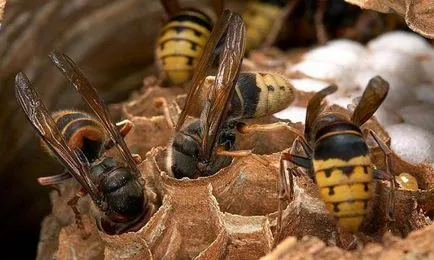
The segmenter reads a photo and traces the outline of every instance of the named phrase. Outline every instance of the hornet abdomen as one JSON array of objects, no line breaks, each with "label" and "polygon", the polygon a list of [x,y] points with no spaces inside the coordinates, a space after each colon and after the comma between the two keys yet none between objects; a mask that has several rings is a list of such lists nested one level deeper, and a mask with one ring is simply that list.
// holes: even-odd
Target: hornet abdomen
[{"label": "hornet abdomen", "polygon": [[[104,130],[100,123],[88,114],[79,111],[67,110],[63,110],[53,113],[52,116],[56,124],[56,125],[69,147],[81,150],[89,162],[91,162],[98,158],[102,152],[106,138]],[[42,142],[43,147],[47,149],[44,150],[51,151],[46,147],[45,142]]]},{"label": "hornet abdomen", "polygon": [[259,2],[252,2],[247,5],[247,10],[243,14],[243,18],[245,22],[246,28],[246,51],[258,48],[264,42],[266,38],[269,34],[275,21],[280,18],[280,15],[282,8],[279,4],[265,1],[261,1]]},{"label": "hornet abdomen", "polygon": [[197,63],[209,38],[212,27],[211,20],[204,14],[195,10],[184,10],[172,18],[162,29],[156,47],[156,58],[159,65],[160,69],[164,71],[171,82],[175,84],[182,84],[189,80],[192,76],[193,70]]},{"label": "hornet abdomen", "polygon": [[282,110],[290,105],[295,100],[295,90],[291,83],[282,75],[274,73],[250,72],[240,73],[235,89],[235,92],[232,101],[231,117],[250,118],[255,118],[273,114]]},{"label": "hornet abdomen", "polygon": [[327,210],[336,217],[340,225],[346,230],[350,232],[356,232],[359,228],[370,208],[371,201],[373,196],[373,187],[372,183],[373,177],[373,170],[368,148],[361,134],[357,134],[341,130],[341,132],[327,132],[317,138],[313,159],[313,168],[316,182],[319,188],[321,199],[325,202]]}]

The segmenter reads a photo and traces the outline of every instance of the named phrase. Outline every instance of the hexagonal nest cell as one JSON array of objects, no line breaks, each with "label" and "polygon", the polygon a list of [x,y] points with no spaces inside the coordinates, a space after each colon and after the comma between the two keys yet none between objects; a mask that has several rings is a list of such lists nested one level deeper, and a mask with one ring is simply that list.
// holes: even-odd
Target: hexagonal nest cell
[{"label": "hexagonal nest cell", "polygon": [[[175,88],[165,89],[155,86],[135,95],[131,100],[120,105],[123,117],[131,120],[136,125],[125,139],[132,151],[140,154],[144,161],[138,166],[146,183],[146,190],[152,192],[156,210],[146,225],[136,232],[130,232],[119,235],[108,235],[98,230],[93,217],[93,203],[86,196],[79,201],[79,208],[84,220],[84,230],[79,230],[74,222],[74,215],[66,202],[78,191],[78,185],[72,180],[51,193],[53,211],[43,222],[37,259],[53,258],[66,259],[75,258],[90,259],[257,259],[266,255],[266,259],[281,259],[286,256],[310,256],[328,259],[334,256],[355,257],[367,255],[382,256],[381,250],[398,254],[408,254],[420,247],[421,235],[429,241],[434,233],[431,224],[434,210],[433,191],[433,169],[426,165],[411,165],[392,153],[392,170],[397,173],[406,172],[416,177],[420,190],[406,190],[399,186],[395,194],[394,223],[388,219],[386,212],[390,190],[390,181],[376,181],[376,190],[373,210],[365,222],[360,233],[352,235],[340,230],[320,199],[314,182],[304,174],[295,176],[295,197],[293,201],[279,199],[280,167],[280,153],[290,148],[297,134],[285,128],[237,135],[236,145],[241,149],[254,149],[255,154],[237,159],[214,175],[196,179],[175,179],[167,174],[165,163],[168,142],[175,132],[162,108],[155,100],[164,97],[169,104],[184,90]],[[390,137],[375,119],[371,119],[365,126],[375,130],[386,143],[390,143]],[[385,168],[384,154],[373,144],[371,151],[374,164],[381,169]],[[261,124],[276,122],[275,118],[271,116],[260,120]],[[303,124],[287,123],[302,133]],[[349,114],[344,108],[333,106],[329,108]],[[431,246],[425,248],[432,255],[434,251]],[[399,245],[404,243],[408,249],[404,251]],[[354,244],[367,246],[354,248]],[[280,231],[276,228],[280,219]],[[282,242],[273,252],[272,248]]]}]

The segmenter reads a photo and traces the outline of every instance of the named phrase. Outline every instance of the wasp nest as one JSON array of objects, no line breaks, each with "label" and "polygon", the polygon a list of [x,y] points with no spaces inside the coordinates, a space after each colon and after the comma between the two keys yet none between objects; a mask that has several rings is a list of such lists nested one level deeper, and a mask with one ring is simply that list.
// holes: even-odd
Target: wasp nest
[{"label": "wasp nest", "polygon": [[[37,258],[80,259],[256,259],[263,257],[267,259],[297,258],[320,258],[329,259],[339,257],[351,258],[368,257],[372,258],[389,257],[434,257],[434,250],[432,240],[434,233],[432,222],[434,215],[434,172],[431,162],[421,161],[419,157],[410,163],[408,159],[404,160],[398,155],[402,150],[398,149],[392,153],[391,165],[393,173],[400,176],[394,199],[394,221],[388,219],[386,210],[389,205],[390,181],[375,181],[376,189],[373,208],[358,234],[349,234],[339,229],[336,222],[326,210],[313,181],[303,174],[295,175],[295,198],[291,201],[279,198],[280,172],[279,167],[280,153],[290,148],[297,134],[285,128],[259,133],[251,133],[237,136],[237,146],[241,149],[253,149],[255,154],[234,160],[231,165],[212,176],[195,179],[176,179],[168,175],[165,163],[167,145],[174,134],[173,123],[179,112],[172,105],[175,101],[182,106],[184,90],[177,88],[161,88],[157,86],[149,87],[134,95],[129,101],[115,107],[122,116],[131,120],[135,125],[133,131],[125,138],[132,152],[139,153],[144,160],[139,167],[146,184],[146,189],[152,192],[157,209],[146,225],[138,231],[111,236],[99,231],[92,216],[93,206],[89,198],[82,198],[79,203],[79,209],[83,216],[84,230],[78,229],[74,222],[74,216],[67,202],[79,189],[73,180],[50,194],[54,210],[43,222]],[[252,56],[249,66],[282,72],[289,76],[299,90],[301,85],[308,86],[297,101],[298,112],[283,111],[275,116],[303,122],[305,106],[312,93],[331,82],[344,83],[344,88],[339,95],[328,101],[330,109],[349,115],[349,110],[342,108],[342,99],[350,100],[350,93],[360,93],[360,86],[346,87],[344,75],[339,75],[330,69],[325,75],[337,77],[325,79],[318,75],[308,75],[309,66],[300,64],[313,57],[309,53],[322,51],[317,49],[305,54],[289,54],[257,53]],[[382,140],[394,148],[395,138],[403,140],[403,136],[390,135],[382,126],[391,123],[379,117],[370,120],[363,126],[375,131]],[[377,168],[384,169],[386,165],[384,153],[368,138],[373,162]],[[354,52],[368,51],[366,47],[348,42]],[[302,123],[287,123],[301,132],[303,128]],[[278,121],[274,116],[261,119],[261,123]],[[387,113],[397,103],[386,100]],[[389,125],[402,124],[403,118],[398,116],[398,122]],[[413,180],[413,184],[405,182],[406,178]],[[325,58],[315,63],[325,64]],[[350,52],[350,47],[341,50]]]},{"label": "wasp nest", "polygon": [[404,17],[407,24],[411,29],[420,34],[430,38],[434,38],[434,33],[433,29],[434,21],[434,16],[431,12],[427,12],[427,10],[434,10],[434,3],[429,1],[428,2],[407,0],[395,1],[388,0],[384,1],[374,0],[346,0],[346,2],[357,5],[365,9],[370,9],[385,13],[390,13],[395,12],[399,14]]}]

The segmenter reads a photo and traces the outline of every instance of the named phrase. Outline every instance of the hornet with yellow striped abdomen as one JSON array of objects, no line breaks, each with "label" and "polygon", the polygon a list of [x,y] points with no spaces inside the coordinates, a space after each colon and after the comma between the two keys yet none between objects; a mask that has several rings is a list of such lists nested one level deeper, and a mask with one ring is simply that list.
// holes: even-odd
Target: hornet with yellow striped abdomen
[{"label": "hornet with yellow striped abdomen", "polygon": [[[191,8],[187,9],[181,9],[177,0],[161,0],[166,12],[169,16],[169,20],[162,28],[156,45],[155,56],[160,72],[172,83],[176,85],[181,85],[190,80],[197,63],[203,52],[204,47],[208,40],[213,26],[211,18],[204,13],[196,9]],[[221,1],[214,0],[216,13],[221,12]]]},{"label": "hornet with yellow striped abdomen", "polygon": [[[349,232],[357,232],[370,209],[373,196],[373,189],[374,167],[371,161],[368,147],[360,127],[373,115],[386,97],[389,87],[388,83],[378,76],[371,79],[363,94],[350,119],[335,111],[321,112],[322,101],[326,96],[336,91],[337,87],[333,85],[318,92],[309,102],[307,110],[304,136],[299,136],[294,142],[293,147],[301,147],[307,157],[290,153],[282,153],[281,166],[281,175],[285,177],[286,171],[283,161],[288,161],[298,166],[305,168],[316,183],[319,189],[321,198],[324,202],[328,211],[335,217],[342,228]],[[376,135],[373,131],[367,130],[386,155],[386,159],[390,162],[390,149]],[[292,177],[295,168],[291,168],[290,176],[282,178],[283,186],[289,189],[288,194],[291,200],[293,196],[293,188]],[[393,200],[395,183],[393,178],[390,196],[390,207],[388,212],[389,216],[393,214]],[[391,176],[390,166],[386,168],[386,175]],[[288,179],[292,181],[288,184],[284,181]]]},{"label": "hornet with yellow striped abdomen", "polygon": [[[261,0],[259,1],[252,1],[248,3],[245,11],[242,15],[246,26],[246,52],[259,48],[265,41],[270,35],[270,32],[274,29],[273,27],[279,22],[284,22],[279,19],[285,19],[281,15],[287,1],[275,0]],[[277,28],[274,30],[278,30]]]},{"label": "hornet with yellow striped abdomen", "polygon": [[[229,157],[245,156],[251,154],[251,150],[235,150],[235,130],[244,133],[251,131],[264,131],[287,124],[253,125],[247,125],[241,122],[242,119],[255,118],[275,113],[289,106],[295,100],[294,88],[284,76],[272,73],[248,72],[239,72],[244,53],[244,46],[245,42],[243,21],[239,15],[225,11],[209,40],[204,54],[201,58],[197,69],[183,109],[177,123],[176,134],[169,147],[167,162],[167,168],[175,178],[187,177],[192,178],[212,175],[222,168],[228,166],[233,159]],[[219,55],[219,66],[216,76],[206,76],[209,68],[217,55]],[[197,118],[181,129],[188,115]]]},{"label": "hornet with yellow striped abdomen", "polygon": [[[235,85],[234,94],[230,102],[230,109],[228,117],[232,120],[239,119],[247,119],[256,118],[276,113],[288,107],[295,100],[295,89],[285,76],[277,73],[263,72],[240,72]],[[205,80],[201,94],[206,94],[215,82],[215,76],[208,76]],[[206,96],[201,96],[199,100],[206,100]]]}]

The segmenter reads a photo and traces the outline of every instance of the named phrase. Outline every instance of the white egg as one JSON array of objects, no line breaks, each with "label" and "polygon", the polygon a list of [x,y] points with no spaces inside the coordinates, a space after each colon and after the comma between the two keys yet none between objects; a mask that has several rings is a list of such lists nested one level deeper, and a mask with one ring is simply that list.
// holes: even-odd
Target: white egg
[{"label": "white egg", "polygon": [[[400,123],[403,121],[401,117],[394,112],[381,106],[380,107],[377,111],[376,111],[374,115],[379,122],[380,122],[382,126],[386,126],[395,124]],[[338,105],[344,108],[348,108],[349,105],[354,107],[357,105],[357,102],[354,100],[362,95],[362,93],[359,94],[355,93],[351,96],[343,96],[338,94],[340,93],[338,93],[327,96],[327,98],[326,98],[329,104],[333,104]]]},{"label": "white egg", "polygon": [[425,162],[423,161],[433,162],[434,154],[434,135],[427,131],[419,127],[409,124],[403,124],[405,123],[388,126],[387,125],[386,130],[389,134],[391,138],[391,149],[399,156],[403,159],[411,163],[416,163],[414,164]]},{"label": "white egg", "polygon": [[360,61],[360,56],[367,53],[365,52],[356,52],[352,49],[348,49],[341,47],[342,44],[332,45],[327,45],[322,47],[316,48],[306,53],[303,57],[304,60],[317,61],[321,61],[326,62],[343,67],[347,70],[356,70]]},{"label": "white egg", "polygon": [[400,79],[403,82],[414,85],[424,82],[425,78],[425,74],[422,69],[420,62],[415,57],[395,51],[387,50],[373,51],[367,58],[366,63],[367,69],[374,71],[379,75],[388,74]]},{"label": "white egg", "polygon": [[323,61],[311,60],[305,60],[292,66],[288,68],[291,72],[299,72],[306,75],[306,76],[311,77],[317,79],[331,81],[335,81],[338,79],[343,77],[345,68],[338,65]]},{"label": "white egg", "polygon": [[385,51],[386,50],[401,52],[415,56],[419,56],[424,54],[426,52],[431,50],[430,44],[422,37],[415,33],[410,32],[398,31],[391,32],[385,33],[376,38],[372,40],[368,44],[368,48],[371,50]]},{"label": "white egg", "polygon": [[332,82],[336,84],[340,87],[340,90],[345,89],[351,88],[353,87],[351,75],[355,72],[349,72],[345,67],[328,62],[324,61],[305,60],[301,62],[287,68],[289,74],[297,73],[297,74],[301,73],[307,77],[322,81]]},{"label": "white egg", "polygon": [[357,55],[362,55],[366,53],[367,51],[367,49],[363,45],[358,42],[346,39],[335,39],[337,40],[332,40],[328,42],[327,41],[327,46],[333,47],[337,47],[341,49],[341,50],[348,51],[355,53],[359,54]]},{"label": "white egg", "polygon": [[402,119],[397,113],[392,110],[387,109],[382,106],[380,106],[380,108],[376,111],[374,115],[375,117],[381,125],[385,127],[386,126],[402,123],[403,120]]},{"label": "white egg", "polygon": [[365,89],[370,79],[378,75],[379,74],[375,71],[371,69],[363,69],[365,70],[361,70],[356,74],[354,76],[354,84],[358,86],[356,87],[362,91]]},{"label": "white egg", "polygon": [[407,106],[400,109],[399,112],[402,117],[406,123],[412,124],[434,133],[434,104],[419,104],[417,105]]},{"label": "white egg", "polygon": [[380,76],[388,82],[390,87],[387,97],[382,106],[391,110],[396,110],[401,107],[412,104],[416,102],[416,98],[415,94],[412,90],[412,85],[402,80],[395,75],[397,74],[385,73],[381,73],[371,70],[366,70],[356,74],[354,80],[356,85],[360,87],[362,92],[365,89],[370,79],[378,75]]},{"label": "white egg", "polygon": [[330,85],[331,84],[325,81],[318,80],[306,78],[307,79],[289,79],[290,83],[294,86],[294,88],[300,91],[307,92],[317,92],[326,87]]},{"label": "white egg", "polygon": [[335,104],[344,108],[347,108],[347,106],[353,103],[354,95],[353,97],[340,95],[340,93],[336,93],[326,97],[326,99],[329,105]]},{"label": "white egg", "polygon": [[280,111],[279,112],[274,114],[275,117],[280,119],[284,119],[291,120],[291,122],[300,122],[304,123],[305,122],[306,112],[306,107],[290,106],[285,109]]},{"label": "white egg", "polygon": [[434,50],[433,50],[425,55],[423,59],[421,59],[421,64],[424,75],[428,81],[432,84],[434,84]]},{"label": "white egg", "polygon": [[434,104],[434,85],[421,85],[414,89],[417,98],[418,100],[432,104]]}]

